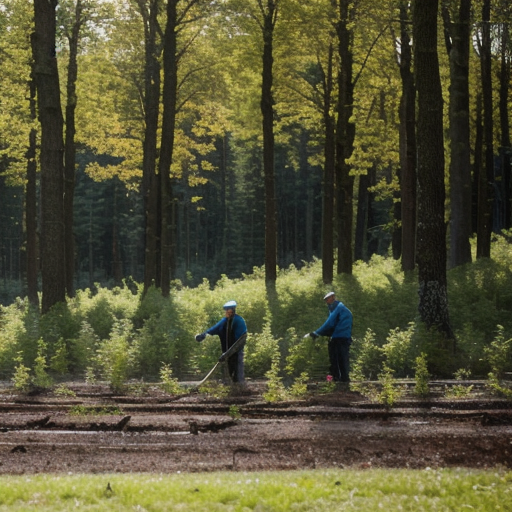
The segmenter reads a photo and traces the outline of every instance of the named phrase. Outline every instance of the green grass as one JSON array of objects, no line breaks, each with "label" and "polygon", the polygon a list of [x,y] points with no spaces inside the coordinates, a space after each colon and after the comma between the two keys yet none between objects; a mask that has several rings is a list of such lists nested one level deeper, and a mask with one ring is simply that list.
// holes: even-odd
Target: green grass
[{"label": "green grass", "polygon": [[[394,511],[512,511],[512,472],[499,469],[482,471],[461,469],[443,470],[330,470],[247,473],[211,473],[160,475],[138,474],[1,476],[0,481],[0,511],[68,511],[72,510],[91,511],[145,511],[149,512],[174,511],[253,511],[257,512],[300,511],[309,512],[337,510],[370,512],[379,510]],[[112,491],[106,490],[109,483]]]}]

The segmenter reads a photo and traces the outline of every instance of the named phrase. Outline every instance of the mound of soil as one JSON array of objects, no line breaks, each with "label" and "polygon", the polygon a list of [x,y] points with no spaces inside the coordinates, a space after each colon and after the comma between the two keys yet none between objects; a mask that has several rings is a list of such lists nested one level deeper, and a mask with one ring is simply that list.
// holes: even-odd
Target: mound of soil
[{"label": "mound of soil", "polygon": [[478,468],[512,465],[512,403],[483,395],[451,401],[441,397],[419,400],[412,397],[398,401],[390,411],[354,392],[340,390],[325,395],[313,393],[303,400],[269,403],[262,400],[263,383],[250,383],[242,390],[234,390],[225,399],[192,392],[179,396],[168,396],[154,388],[141,395],[114,396],[105,388],[81,384],[68,385],[75,391],[75,396],[65,398],[46,393],[24,396],[12,394],[6,389],[0,396],[0,474],[58,472],[190,472],[224,470],[246,471],[338,467],[368,468],[372,467],[415,468],[460,466]]}]

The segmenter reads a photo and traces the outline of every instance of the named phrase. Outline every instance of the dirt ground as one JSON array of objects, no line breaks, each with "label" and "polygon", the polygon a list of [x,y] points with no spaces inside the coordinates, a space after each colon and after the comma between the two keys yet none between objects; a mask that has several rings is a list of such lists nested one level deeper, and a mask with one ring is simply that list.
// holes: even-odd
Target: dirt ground
[{"label": "dirt ground", "polygon": [[[77,395],[70,398],[51,394],[17,395],[5,388],[0,395],[0,474],[50,473],[157,472],[192,472],[222,470],[248,471],[340,467],[432,468],[456,466],[483,468],[499,466],[512,467],[512,402],[483,396],[451,401],[441,397],[419,400],[412,397],[404,398],[389,411],[355,392],[337,391],[327,394],[314,393],[302,400],[269,404],[262,399],[262,383],[250,383],[245,390],[220,399],[194,392],[176,398],[156,392],[139,395],[114,396],[105,388],[83,385],[69,386]],[[114,414],[70,414],[76,406],[117,408]]]}]

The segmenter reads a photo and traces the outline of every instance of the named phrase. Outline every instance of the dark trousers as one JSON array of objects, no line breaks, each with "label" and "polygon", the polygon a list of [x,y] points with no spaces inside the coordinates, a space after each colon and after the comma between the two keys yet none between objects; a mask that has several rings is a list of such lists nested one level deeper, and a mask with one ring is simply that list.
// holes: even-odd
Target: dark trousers
[{"label": "dark trousers", "polygon": [[244,351],[243,347],[242,349],[230,356],[227,360],[228,372],[232,382],[237,383],[244,383],[244,363],[243,361]]},{"label": "dark trousers", "polygon": [[328,345],[328,351],[330,363],[330,373],[332,376],[334,381],[341,382],[349,382],[349,351],[352,340],[349,338],[330,338]]}]

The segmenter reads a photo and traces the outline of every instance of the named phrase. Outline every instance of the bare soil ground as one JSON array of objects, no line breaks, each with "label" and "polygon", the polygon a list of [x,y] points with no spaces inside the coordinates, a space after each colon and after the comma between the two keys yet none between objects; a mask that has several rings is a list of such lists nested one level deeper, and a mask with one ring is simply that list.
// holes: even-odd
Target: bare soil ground
[{"label": "bare soil ground", "polygon": [[[32,396],[12,394],[7,388],[0,396],[0,474],[48,473],[157,472],[192,472],[222,470],[271,470],[340,467],[368,468],[372,467],[413,468],[460,466],[478,468],[501,466],[512,467],[512,402],[481,395],[469,399],[449,400],[440,397],[421,401],[412,397],[399,401],[390,411],[351,391],[336,391],[325,395],[314,393],[302,400],[269,404],[262,399],[263,383],[250,383],[245,390],[220,399],[196,393],[174,397],[155,391],[141,395],[114,396],[105,388],[81,384],[69,385],[77,395],[69,398],[42,393]],[[77,406],[118,407],[118,414],[72,415],[70,409]]]}]

